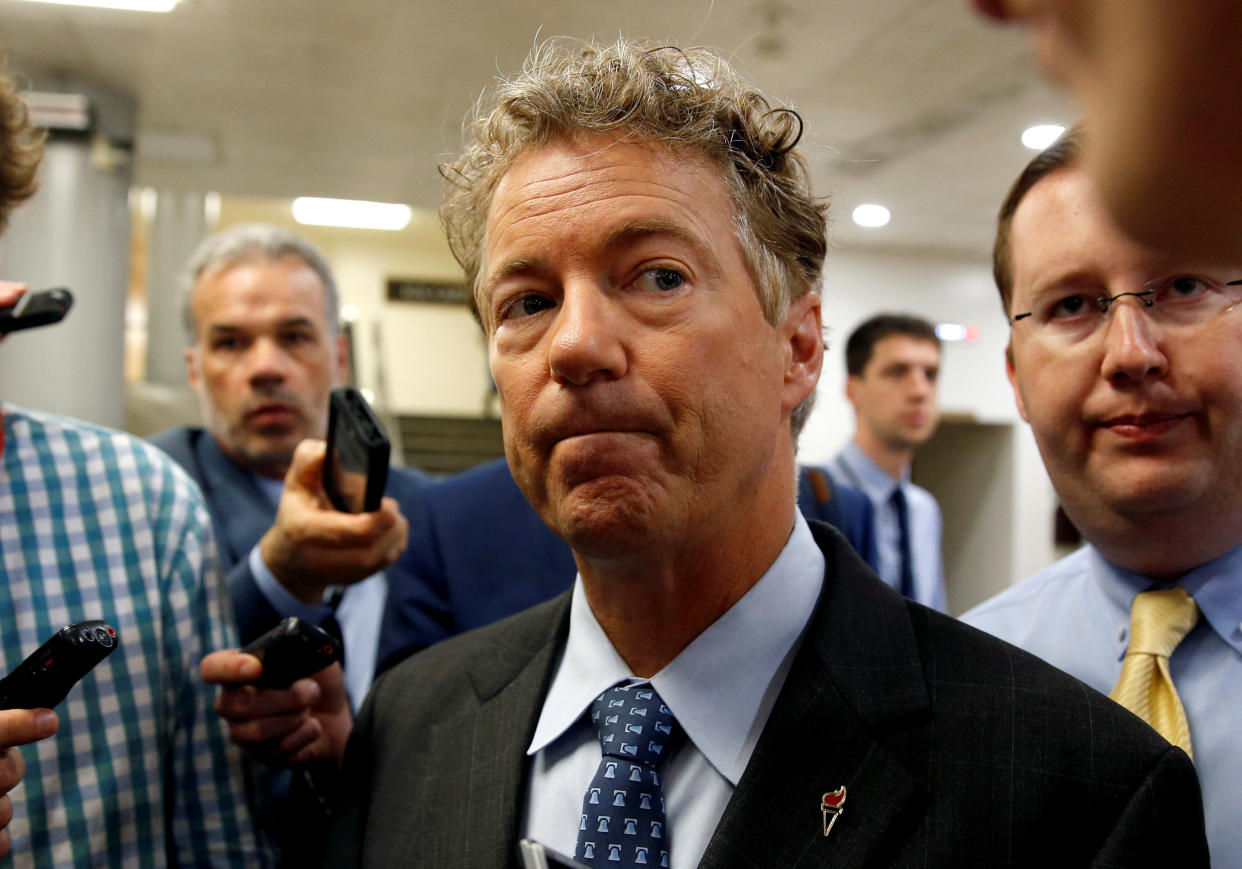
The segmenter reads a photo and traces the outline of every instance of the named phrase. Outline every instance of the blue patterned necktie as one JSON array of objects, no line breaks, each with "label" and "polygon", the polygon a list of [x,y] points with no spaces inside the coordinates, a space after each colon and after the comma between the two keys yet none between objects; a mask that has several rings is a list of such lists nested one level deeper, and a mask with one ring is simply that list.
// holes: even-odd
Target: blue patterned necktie
[{"label": "blue patterned necktie", "polygon": [[675,726],[672,713],[649,684],[613,686],[593,701],[591,716],[603,749],[600,765],[585,795],[574,859],[590,866],[617,867],[642,866],[669,867],[669,843],[660,773]]},{"label": "blue patterned necktie", "polygon": [[890,502],[894,509],[898,522],[899,535],[900,563],[899,592],[907,598],[914,598],[914,585],[909,524],[908,504],[902,489],[899,485],[893,492],[890,498]]}]

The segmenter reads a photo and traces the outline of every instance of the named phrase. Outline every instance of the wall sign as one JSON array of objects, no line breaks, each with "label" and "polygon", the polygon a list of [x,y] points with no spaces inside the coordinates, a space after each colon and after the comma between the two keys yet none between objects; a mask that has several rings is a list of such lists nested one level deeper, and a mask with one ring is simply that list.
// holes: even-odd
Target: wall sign
[{"label": "wall sign", "polygon": [[461,282],[442,282],[423,279],[389,278],[387,282],[387,297],[388,301],[462,305],[467,305],[469,296],[465,284]]}]

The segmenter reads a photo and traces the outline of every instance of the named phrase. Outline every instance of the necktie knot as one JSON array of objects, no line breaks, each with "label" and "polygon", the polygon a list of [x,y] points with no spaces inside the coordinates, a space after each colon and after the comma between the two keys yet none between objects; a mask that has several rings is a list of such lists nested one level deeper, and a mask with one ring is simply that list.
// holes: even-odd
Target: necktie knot
[{"label": "necktie knot", "polygon": [[1129,644],[1127,654],[1147,654],[1168,658],[1177,646],[1198,621],[1199,611],[1192,597],[1183,588],[1179,587],[1143,592],[1136,596],[1132,605]]},{"label": "necktie knot", "polygon": [[605,755],[641,764],[652,769],[658,769],[667,754],[667,749],[673,733],[673,715],[650,685],[617,685],[602,693],[592,704],[591,718]]},{"label": "necktie knot", "polygon": [[1198,620],[1199,612],[1194,601],[1182,587],[1139,593],[1132,602],[1130,637],[1120,676],[1110,697],[1146,721],[1164,737],[1190,754],[1192,750],[1189,723],[1172,679],[1169,656]]}]

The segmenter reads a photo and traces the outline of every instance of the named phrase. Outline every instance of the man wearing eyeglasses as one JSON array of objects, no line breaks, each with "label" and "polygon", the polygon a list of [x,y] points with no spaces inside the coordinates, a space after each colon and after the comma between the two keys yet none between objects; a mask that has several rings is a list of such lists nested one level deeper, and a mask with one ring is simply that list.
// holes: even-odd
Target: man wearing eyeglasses
[{"label": "man wearing eyeglasses", "polygon": [[1180,261],[1134,242],[1115,226],[1079,161],[1079,135],[1073,131],[1026,167],[1001,210],[994,254],[994,275],[1012,325],[1007,367],[1021,415],[1030,424],[1059,499],[1089,545],[965,615],[963,620],[1033,652],[1124,704],[1193,756],[1201,780],[1213,866],[1242,866],[1242,829],[1236,820],[1242,808],[1242,750],[1235,733],[1242,714],[1242,301],[1242,256]]}]

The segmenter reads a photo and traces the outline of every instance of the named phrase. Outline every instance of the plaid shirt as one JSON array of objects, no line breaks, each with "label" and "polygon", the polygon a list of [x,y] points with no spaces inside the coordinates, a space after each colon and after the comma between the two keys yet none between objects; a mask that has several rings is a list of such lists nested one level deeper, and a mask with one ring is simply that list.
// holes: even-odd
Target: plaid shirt
[{"label": "plaid shirt", "polygon": [[22,748],[28,767],[22,784],[13,791],[12,858],[16,867],[265,866],[270,860],[259,848],[245,796],[240,756],[213,710],[213,692],[199,678],[198,663],[207,651],[237,645],[232,625],[223,618],[224,593],[215,563],[209,516],[198,491],[177,465],[157,450],[127,435],[5,404],[3,453],[0,457],[0,664],[7,673],[61,626],[76,621],[103,618],[119,630],[120,647],[74,687],[58,709],[61,725],[55,737]]}]

